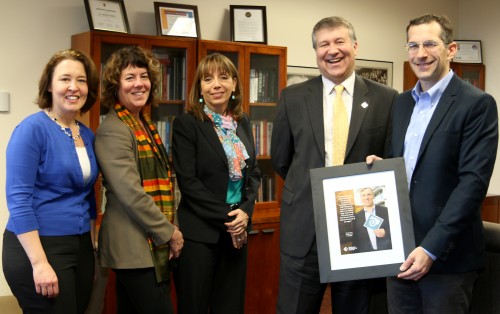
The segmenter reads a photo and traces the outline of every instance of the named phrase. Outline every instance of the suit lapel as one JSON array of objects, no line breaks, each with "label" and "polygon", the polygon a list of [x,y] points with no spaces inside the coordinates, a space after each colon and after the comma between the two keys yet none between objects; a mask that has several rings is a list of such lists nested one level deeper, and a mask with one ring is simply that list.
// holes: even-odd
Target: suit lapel
[{"label": "suit lapel", "polygon": [[323,111],[323,86],[321,76],[317,76],[319,77],[314,78],[309,85],[309,90],[304,97],[305,102],[309,117],[310,126],[311,126],[318,150],[320,152],[322,160],[326,159],[325,158],[324,130]]},{"label": "suit lapel", "polygon": [[354,144],[358,134],[367,111],[368,107],[363,108],[362,104],[366,102],[369,106],[370,102],[370,98],[368,96],[368,89],[363,79],[356,75],[355,78],[354,90],[352,108],[351,117],[349,127],[348,139],[346,149],[346,155],[347,157]]},{"label": "suit lapel", "polygon": [[222,160],[228,169],[228,163],[226,155],[221,143],[214,128],[211,120],[207,120],[205,121],[198,121],[199,125],[200,123],[200,128],[203,135],[207,140],[213,148],[216,153]]},{"label": "suit lapel", "polygon": [[445,90],[439,101],[433,114],[426,130],[419,150],[418,161],[425,150],[431,138],[454,102],[456,93],[457,93],[460,80],[454,74],[454,76]]}]

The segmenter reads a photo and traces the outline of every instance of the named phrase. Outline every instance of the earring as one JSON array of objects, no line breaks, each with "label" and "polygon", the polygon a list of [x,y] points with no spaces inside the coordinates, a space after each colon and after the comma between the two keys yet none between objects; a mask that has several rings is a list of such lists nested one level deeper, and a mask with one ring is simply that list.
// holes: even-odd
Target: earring
[{"label": "earring", "polygon": [[203,97],[200,97],[199,99],[199,103],[203,103]]},{"label": "earring", "polygon": [[234,90],[231,96],[231,99],[234,100],[235,99],[234,92]]}]

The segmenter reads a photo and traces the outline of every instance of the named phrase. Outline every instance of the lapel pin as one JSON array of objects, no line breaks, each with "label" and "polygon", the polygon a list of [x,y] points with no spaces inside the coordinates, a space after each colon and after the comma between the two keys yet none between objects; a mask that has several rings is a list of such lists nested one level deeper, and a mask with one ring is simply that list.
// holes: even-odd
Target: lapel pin
[{"label": "lapel pin", "polygon": [[361,107],[365,109],[369,106],[368,103],[364,102],[361,104]]}]

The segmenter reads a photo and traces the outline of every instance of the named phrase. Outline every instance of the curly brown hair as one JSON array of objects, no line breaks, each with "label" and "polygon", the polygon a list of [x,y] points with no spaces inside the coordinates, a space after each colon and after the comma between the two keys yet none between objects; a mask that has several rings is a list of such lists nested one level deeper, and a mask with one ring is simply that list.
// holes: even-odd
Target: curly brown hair
[{"label": "curly brown hair", "polygon": [[203,111],[204,103],[199,101],[201,97],[201,81],[207,76],[212,74],[217,71],[221,73],[224,73],[236,80],[236,86],[233,94],[234,98],[229,100],[227,111],[237,121],[242,117],[243,113],[242,104],[243,92],[237,70],[232,61],[225,56],[219,53],[213,53],[203,58],[198,65],[190,92],[188,102],[187,111],[193,114],[197,119],[202,121],[209,119]]},{"label": "curly brown hair", "polygon": [[97,98],[99,79],[98,73],[92,59],[90,58],[80,50],[72,49],[60,51],[54,54],[46,65],[39,81],[39,89],[37,98],[35,102],[42,109],[52,108],[52,100],[53,102],[52,94],[49,90],[51,86],[54,72],[55,69],[59,63],[65,60],[72,60],[80,62],[84,67],[87,79],[88,93],[86,101],[84,105],[80,110],[81,114],[85,113],[91,109]]},{"label": "curly brown hair", "polygon": [[158,89],[160,88],[161,72],[160,62],[155,58],[150,50],[137,46],[131,46],[122,48],[111,55],[105,65],[103,71],[101,85],[101,107],[109,109],[113,107],[118,102],[118,98],[117,94],[120,87],[120,78],[123,70],[129,66],[147,69],[149,79],[151,84],[151,88],[146,105],[158,106]]}]

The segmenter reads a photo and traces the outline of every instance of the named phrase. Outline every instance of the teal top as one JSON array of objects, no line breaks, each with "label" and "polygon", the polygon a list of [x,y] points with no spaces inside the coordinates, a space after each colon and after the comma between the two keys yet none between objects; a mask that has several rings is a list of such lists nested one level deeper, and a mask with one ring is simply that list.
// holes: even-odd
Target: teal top
[{"label": "teal top", "polygon": [[242,193],[245,175],[245,171],[243,170],[242,169],[243,179],[236,181],[229,180],[228,183],[228,189],[227,193],[226,202],[228,204],[237,204],[241,203],[242,197]]}]

